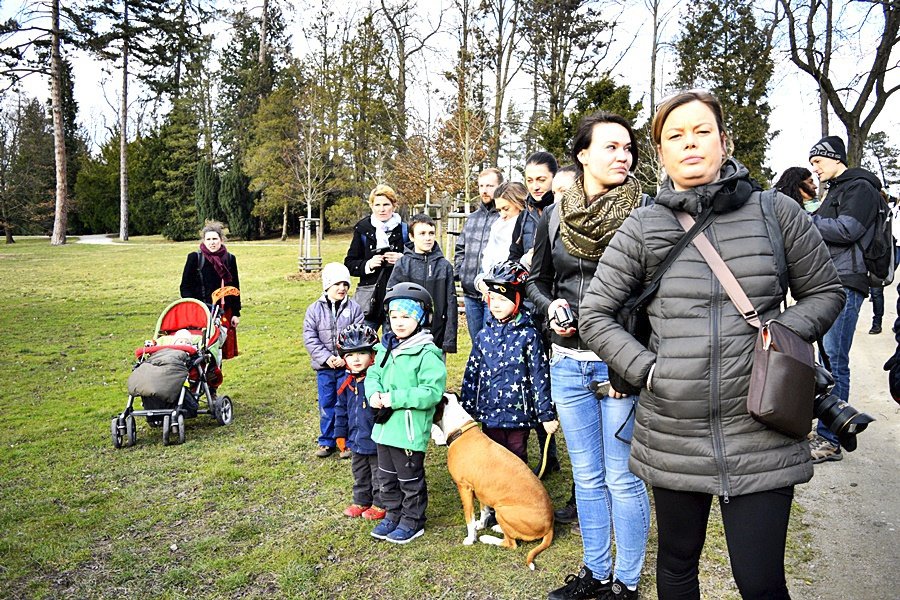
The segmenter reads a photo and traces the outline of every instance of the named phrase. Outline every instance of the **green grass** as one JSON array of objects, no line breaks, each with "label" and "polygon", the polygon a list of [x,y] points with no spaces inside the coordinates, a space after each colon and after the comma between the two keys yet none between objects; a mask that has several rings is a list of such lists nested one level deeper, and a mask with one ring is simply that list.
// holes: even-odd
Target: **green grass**
[{"label": "green grass", "polygon": [[[375,543],[368,535],[372,524],[340,516],[353,485],[348,461],[313,458],[318,427],[315,380],[301,339],[304,310],[320,293],[319,280],[297,280],[297,243],[257,242],[230,244],[240,266],[244,307],[239,336],[241,356],[226,364],[223,392],[235,401],[235,423],[219,428],[208,416],[188,421],[186,445],[163,447],[159,430],[138,421],[136,448],[113,450],[109,437],[109,419],[124,408],[134,348],[150,337],[161,310],[176,297],[185,255],[196,248],[195,243],[165,244],[158,238],[134,238],[127,244],[50,247],[44,239],[25,239],[0,249],[0,490],[0,597],[149,598],[293,597],[366,598],[541,598],[580,564],[582,540],[560,525],[553,546],[538,557],[536,573],[523,566],[529,543],[512,552],[486,546],[462,547],[465,533],[459,500],[445,465],[446,449],[431,448],[426,462],[430,501],[426,536],[406,547]],[[737,598],[730,576],[721,527],[714,516],[703,563],[704,593],[714,598]],[[449,359],[449,386],[457,387],[468,350],[468,336],[461,330],[460,353]],[[655,535],[652,531],[642,588],[645,598],[655,598],[653,579]],[[570,475],[550,478],[547,488],[558,505],[569,495]],[[325,260],[341,260],[350,238],[336,235],[325,242]],[[791,547],[803,556],[802,534],[792,530]]]}]

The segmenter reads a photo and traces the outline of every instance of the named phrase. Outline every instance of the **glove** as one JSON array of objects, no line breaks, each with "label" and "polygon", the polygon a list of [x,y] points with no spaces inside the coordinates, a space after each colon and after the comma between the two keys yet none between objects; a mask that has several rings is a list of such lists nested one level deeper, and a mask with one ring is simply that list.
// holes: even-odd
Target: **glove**
[{"label": "glove", "polygon": [[900,403],[900,349],[899,347],[896,353],[884,364],[883,369],[888,372],[888,380],[890,392],[894,400]]},{"label": "glove", "polygon": [[343,437],[339,437],[337,438],[336,439],[336,444],[338,448],[341,452],[344,452],[346,448],[346,439]]},{"label": "glove", "polygon": [[374,422],[377,424],[385,424],[390,418],[395,409],[388,407],[383,407],[376,410],[374,418]]}]

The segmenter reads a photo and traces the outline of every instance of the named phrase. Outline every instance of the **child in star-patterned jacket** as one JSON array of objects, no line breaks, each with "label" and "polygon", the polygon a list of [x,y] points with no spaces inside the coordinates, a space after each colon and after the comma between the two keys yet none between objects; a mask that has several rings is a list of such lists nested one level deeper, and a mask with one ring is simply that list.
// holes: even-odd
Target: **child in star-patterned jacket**
[{"label": "child in star-patterned jacket", "polygon": [[484,433],[527,463],[527,441],[530,429],[541,423],[549,436],[559,428],[551,398],[549,369],[542,346],[542,338],[527,312],[522,306],[523,285],[528,273],[520,264],[508,261],[494,266],[483,281],[488,286],[488,302],[490,315],[485,326],[477,335],[465,370],[461,391],[461,404],[474,419],[482,423]]}]

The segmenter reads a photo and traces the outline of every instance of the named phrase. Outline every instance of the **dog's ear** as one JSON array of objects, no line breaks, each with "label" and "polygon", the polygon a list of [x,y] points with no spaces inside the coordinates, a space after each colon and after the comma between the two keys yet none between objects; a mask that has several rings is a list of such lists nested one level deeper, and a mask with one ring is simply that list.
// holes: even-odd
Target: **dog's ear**
[{"label": "dog's ear", "polygon": [[433,419],[433,423],[435,424],[439,423],[443,416],[444,408],[448,403],[448,399],[446,394],[444,394],[439,402],[436,407]]}]

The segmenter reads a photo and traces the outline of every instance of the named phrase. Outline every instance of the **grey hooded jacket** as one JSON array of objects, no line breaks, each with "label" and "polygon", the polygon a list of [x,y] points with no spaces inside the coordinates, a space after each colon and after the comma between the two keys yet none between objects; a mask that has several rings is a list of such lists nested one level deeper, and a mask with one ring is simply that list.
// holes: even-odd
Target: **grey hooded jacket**
[{"label": "grey hooded jacket", "polygon": [[780,313],[781,292],[772,248],[760,207],[760,192],[751,185],[745,168],[732,159],[726,162],[719,181],[684,192],[675,192],[668,181],[652,206],[636,210],[625,220],[603,255],[581,308],[581,335],[593,350],[634,385],[644,385],[655,362],[650,389],[643,388],[638,402],[629,468],[650,485],[676,490],[701,492],[727,497],[778,488],[808,481],[813,473],[807,440],[797,441],[767,428],[748,415],[746,401],[757,330],[743,319],[693,244],[689,244],[663,277],[657,294],[646,307],[654,333],[646,349],[617,323],[615,315],[633,290],[647,284],[671,247],[685,234],[672,210],[683,210],[696,217],[711,202],[719,216],[704,233],[735,275],[764,322],[774,317],[809,341],[817,340],[830,326],[843,306],[844,294],[837,274],[820,234],[798,204],[780,193],[774,200],[775,213],[783,232],[790,291],[797,303]]}]

